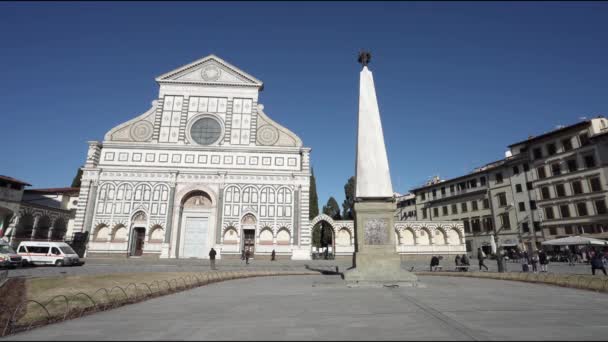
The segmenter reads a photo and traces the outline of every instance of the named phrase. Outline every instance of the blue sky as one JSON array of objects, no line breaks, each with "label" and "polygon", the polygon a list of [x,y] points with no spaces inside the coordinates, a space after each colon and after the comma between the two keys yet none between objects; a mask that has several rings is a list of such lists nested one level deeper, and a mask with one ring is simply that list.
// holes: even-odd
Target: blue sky
[{"label": "blue sky", "polygon": [[450,179],[503,156],[509,144],[585,118],[608,114],[608,2],[373,2],[239,2],[35,3],[0,3],[0,58],[2,121],[0,173],[28,181],[35,187],[69,186],[77,168],[85,161],[88,140],[101,140],[107,130],[145,111],[158,92],[154,77],[212,53],[221,57],[266,83],[260,99],[270,117],[297,133],[312,150],[312,162],[317,180],[320,208],[332,194],[342,204],[344,183],[354,172],[359,64],[356,53],[363,47],[372,50],[371,69],[374,73],[394,189],[403,193],[435,175]]}]

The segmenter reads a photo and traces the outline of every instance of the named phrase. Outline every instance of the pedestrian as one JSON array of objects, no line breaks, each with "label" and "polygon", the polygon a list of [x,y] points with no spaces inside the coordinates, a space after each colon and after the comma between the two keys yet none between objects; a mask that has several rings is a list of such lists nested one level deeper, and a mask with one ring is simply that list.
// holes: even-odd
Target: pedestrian
[{"label": "pedestrian", "polygon": [[273,248],[271,255],[271,261],[275,261],[276,254],[274,249]]},{"label": "pedestrian", "polygon": [[532,266],[532,270],[534,273],[538,273],[538,263],[539,261],[538,252],[536,251],[532,253],[531,262]]},{"label": "pedestrian", "polygon": [[212,270],[216,270],[215,261],[216,254],[217,254],[213,247],[210,251],[209,253],[210,261],[210,265]]},{"label": "pedestrian", "polygon": [[570,248],[568,246],[566,249],[566,256],[568,260],[568,265],[570,266],[574,266],[574,257],[572,252]]},{"label": "pedestrian", "polygon": [[548,257],[545,251],[541,249],[541,250],[538,255],[540,264],[541,272],[547,272]]},{"label": "pedestrian", "polygon": [[[460,260],[461,265],[464,266],[470,266],[469,258],[468,258],[466,254],[463,254]],[[464,272],[468,271],[468,267],[464,267],[460,270]]]},{"label": "pedestrian", "polygon": [[606,269],[603,263],[601,258],[597,252],[592,258],[590,262],[592,269],[592,275],[595,275],[595,271],[596,269],[601,270],[605,274],[603,275],[607,275]]},{"label": "pedestrian", "polygon": [[528,272],[529,270],[529,260],[527,256],[527,253],[524,252],[520,260],[522,267],[522,272]]},{"label": "pedestrian", "polygon": [[249,264],[249,260],[251,253],[250,255],[250,251],[248,248],[245,252],[245,256],[246,264]]},{"label": "pedestrian", "polygon": [[479,269],[481,272],[482,268],[483,266],[487,272],[488,270],[488,268],[484,263],[485,256],[481,248],[478,248],[477,259],[478,257]]},{"label": "pedestrian", "polygon": [[457,268],[458,271],[458,266],[462,265],[459,263],[461,263],[461,259],[460,255],[456,255],[455,260],[455,265]]},{"label": "pedestrian", "polygon": [[241,260],[245,260],[245,249],[242,249],[241,256]]},{"label": "pedestrian", "polygon": [[439,258],[436,256],[432,256],[430,264],[430,271],[432,272],[436,270],[436,268],[439,264]]}]

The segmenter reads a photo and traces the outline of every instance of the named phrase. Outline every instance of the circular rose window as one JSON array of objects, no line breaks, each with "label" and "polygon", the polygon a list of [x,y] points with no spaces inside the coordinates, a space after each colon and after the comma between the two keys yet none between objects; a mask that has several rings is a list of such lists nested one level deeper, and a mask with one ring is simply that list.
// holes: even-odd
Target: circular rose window
[{"label": "circular rose window", "polygon": [[193,140],[197,143],[201,145],[210,145],[216,142],[220,139],[222,130],[220,123],[216,120],[212,118],[208,117],[203,118],[199,119],[192,125],[190,130],[190,134]]}]

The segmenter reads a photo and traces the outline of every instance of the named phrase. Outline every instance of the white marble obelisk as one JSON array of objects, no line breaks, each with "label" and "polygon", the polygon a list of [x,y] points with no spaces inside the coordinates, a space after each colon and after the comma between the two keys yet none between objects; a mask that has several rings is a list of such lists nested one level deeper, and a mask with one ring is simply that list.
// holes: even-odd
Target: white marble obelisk
[{"label": "white marble obelisk", "polygon": [[417,276],[401,268],[401,259],[396,250],[394,222],[394,215],[396,208],[392,187],[388,162],[381,122],[372,73],[367,67],[370,57],[370,53],[362,52],[358,60],[363,64],[363,69],[360,74],[360,87],[357,142],[355,203],[354,207],[355,215],[356,252],[354,258],[353,268],[346,271],[344,276],[349,286],[376,286],[400,284],[411,285],[416,284]]}]

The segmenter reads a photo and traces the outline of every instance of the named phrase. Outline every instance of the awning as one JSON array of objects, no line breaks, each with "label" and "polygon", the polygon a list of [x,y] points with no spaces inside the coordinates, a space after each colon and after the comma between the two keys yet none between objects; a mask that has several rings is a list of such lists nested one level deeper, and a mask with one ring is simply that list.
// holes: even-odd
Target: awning
[{"label": "awning", "polygon": [[597,239],[589,237],[579,236],[570,236],[568,237],[545,241],[540,244],[545,245],[559,246],[574,245],[591,245],[608,246],[608,241],[604,240]]}]

